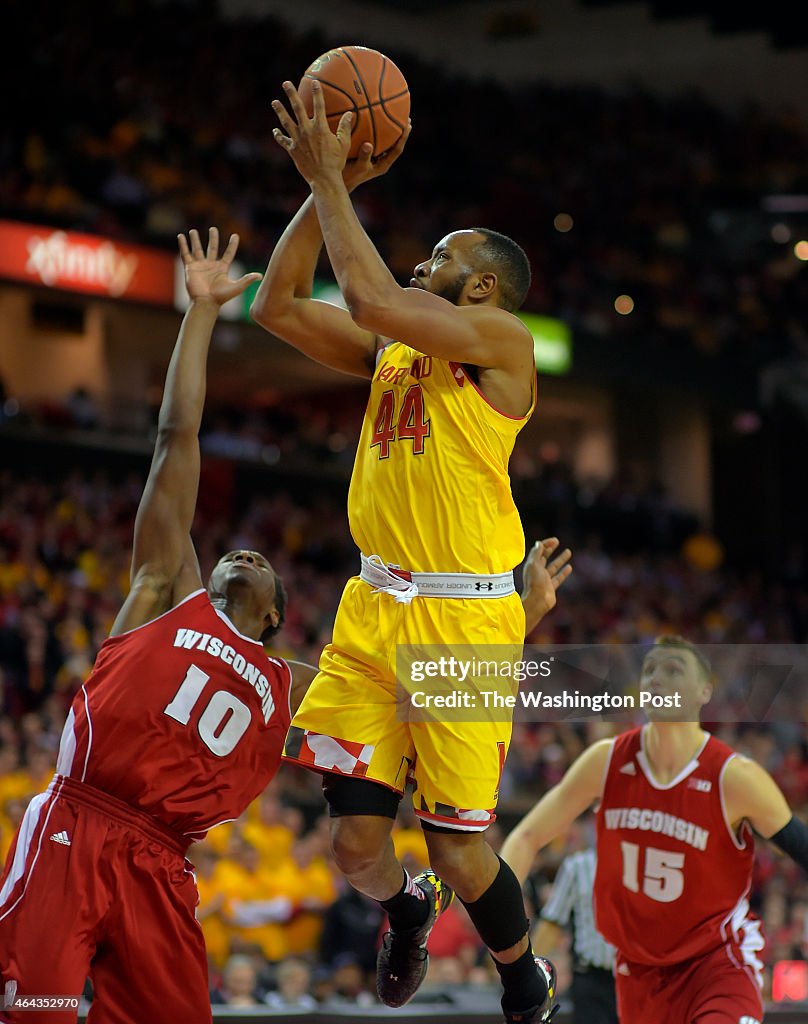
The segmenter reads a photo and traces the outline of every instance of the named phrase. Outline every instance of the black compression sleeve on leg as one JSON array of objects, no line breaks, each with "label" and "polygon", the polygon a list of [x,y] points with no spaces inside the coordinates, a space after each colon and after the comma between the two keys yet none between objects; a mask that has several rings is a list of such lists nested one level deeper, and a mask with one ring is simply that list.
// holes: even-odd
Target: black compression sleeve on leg
[{"label": "black compression sleeve on leg", "polygon": [[499,857],[500,870],[488,889],[476,901],[470,902],[462,901],[480,937],[487,947],[494,953],[506,950],[517,944],[528,933],[529,923],[525,913],[522,892],[513,870]]},{"label": "black compression sleeve on leg", "polygon": [[803,822],[792,815],[788,823],[776,833],[770,837],[770,841],[776,845],[808,873],[808,826]]},{"label": "black compression sleeve on leg", "polygon": [[323,793],[329,805],[330,818],[357,815],[396,818],[401,795],[374,781],[326,772],[323,776]]}]

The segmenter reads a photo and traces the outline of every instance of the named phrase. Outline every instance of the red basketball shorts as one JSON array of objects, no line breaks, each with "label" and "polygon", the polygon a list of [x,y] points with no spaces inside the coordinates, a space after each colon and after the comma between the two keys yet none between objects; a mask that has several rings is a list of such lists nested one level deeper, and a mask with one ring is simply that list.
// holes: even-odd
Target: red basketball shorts
[{"label": "red basketball shorts", "polygon": [[722,946],[708,954],[670,967],[650,967],[628,962],[618,954],[616,966],[616,989],[618,1013],[621,1024],[741,1024],[761,1024],[763,1017],[761,990],[755,964],[746,961],[735,946]]},{"label": "red basketball shorts", "polygon": [[77,1019],[77,1011],[2,1009],[12,996],[79,996],[89,975],[95,993],[87,1024],[179,1024],[207,1024],[211,1021],[205,948],[195,912],[198,897],[195,880],[181,841],[149,817],[88,786],[57,775],[47,792],[33,798],[19,827],[0,882],[0,1020],[9,1024],[66,1024]]}]

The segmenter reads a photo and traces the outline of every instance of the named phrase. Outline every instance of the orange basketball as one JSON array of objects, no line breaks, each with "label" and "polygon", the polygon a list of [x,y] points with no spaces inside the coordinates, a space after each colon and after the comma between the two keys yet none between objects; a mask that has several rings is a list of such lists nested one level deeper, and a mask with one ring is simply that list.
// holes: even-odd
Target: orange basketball
[{"label": "orange basketball", "polygon": [[374,157],[390,149],[400,137],[408,121],[410,110],[410,96],[407,82],[398,68],[388,57],[373,49],[352,45],[332,49],[315,60],[305,72],[298,90],[310,117],[313,112],[312,84],[315,79],[321,83],[329,125],[335,131],[342,115],[349,111],[355,112],[349,159],[355,158],[364,142],[372,143]]}]

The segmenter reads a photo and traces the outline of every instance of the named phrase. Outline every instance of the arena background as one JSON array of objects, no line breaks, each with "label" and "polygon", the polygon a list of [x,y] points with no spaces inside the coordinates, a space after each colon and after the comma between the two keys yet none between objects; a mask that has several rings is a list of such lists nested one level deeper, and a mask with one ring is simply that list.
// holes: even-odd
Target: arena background
[{"label": "arena background", "polygon": [[[808,629],[805,540],[808,350],[805,320],[808,247],[808,39],[782,4],[729,15],[719,4],[530,2],[438,3],[429,8],[392,3],[196,2],[86,5],[10,2],[26,73],[0,65],[0,88],[12,102],[0,132],[0,849],[3,857],[29,796],[47,785],[66,712],[125,593],[133,517],[149,460],[162,381],[176,332],[174,235],[193,226],[240,231],[244,266],[260,269],[305,192],[287,158],[272,141],[270,100],[324,49],[351,41],[382,48],[399,63],[412,89],[414,135],[394,172],[355,194],[362,221],[401,281],[447,230],[480,222],[511,234],[529,250],[535,277],[525,311],[536,337],[541,402],[511,461],[513,484],[529,538],[555,533],[574,550],[575,573],[534,642],[641,643],[666,630],[708,643],[804,643]],[[357,561],[344,516],[347,482],[363,407],[363,388],[307,361],[248,322],[245,302],[217,327],[211,356],[202,484],[195,536],[204,572],[223,549],[246,545],[268,552],[292,594],[287,624],[274,644],[279,652],[314,661],[328,637],[341,586]],[[286,768],[256,807],[195,850],[216,1015],[273,1013],[264,998],[306,1021],[382,1016],[368,979],[382,922],[374,906],[347,891],[329,865],[322,803],[316,779]],[[807,986],[808,882],[797,868],[761,843],[752,902],[768,933],[766,982],[772,1020],[808,1021]],[[492,973],[459,909],[435,930],[431,974],[410,1015],[497,1020]],[[595,726],[518,726],[506,769],[495,843],[594,736]],[[720,735],[771,770],[799,814],[808,811],[808,763],[804,720],[721,726]],[[229,925],[229,902],[242,896],[276,901],[276,918],[250,932]],[[535,887],[540,899],[565,852],[591,840],[591,821],[537,861]],[[395,844],[412,867],[424,864],[425,848],[412,815],[402,810]],[[333,296],[333,280],[323,264],[318,287]]]}]

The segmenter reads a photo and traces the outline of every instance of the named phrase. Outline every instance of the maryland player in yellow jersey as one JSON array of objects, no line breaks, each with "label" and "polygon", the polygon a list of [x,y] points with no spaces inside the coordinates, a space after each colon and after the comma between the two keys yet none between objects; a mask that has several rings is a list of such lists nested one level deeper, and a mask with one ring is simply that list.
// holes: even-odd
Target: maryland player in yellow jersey
[{"label": "maryland player in yellow jersey", "polygon": [[[362,228],[348,195],[356,185],[388,170],[403,148],[409,128],[396,148],[374,164],[365,146],[355,164],[346,165],[351,114],[331,133],[316,81],[313,118],[308,116],[292,83],[283,84],[292,113],[279,102],[272,103],[281,125],[274,135],[310,186],[312,193],[280,239],[252,309],[255,320],[320,363],[372,380],[349,496],[350,529],[362,555],[360,575],[348,581],[320,670],[290,728],[284,756],[321,772],[332,819],[332,846],[337,864],[353,886],[382,903],[391,921],[378,959],[377,988],[383,1003],[400,1007],[413,995],[427,972],[427,934],[454,892],[463,901],[503,980],[505,1020],[547,1022],[552,1017],[555,977],[551,963],[531,953],[519,883],[484,839],[494,815],[499,779],[510,736],[510,722],[410,722],[396,712],[396,646],[404,644],[523,644],[526,618],[511,572],[524,556],[524,536],[511,493],[507,466],[516,436],[534,409],[535,367],[531,334],[513,314],[527,294],[531,272],[523,250],[505,235],[478,228],[452,232],[416,270],[409,289],[399,287]],[[390,832],[408,777],[414,778],[414,809],[421,819],[433,870],[411,880],[395,857]],[[313,275],[323,240],[349,311],[311,299]],[[559,562],[544,571],[550,593],[568,571]]]},{"label": "maryland player in yellow jersey", "polygon": [[[514,586],[512,569],[524,556],[524,536],[510,490],[507,467],[514,439],[532,410],[532,395],[525,416],[511,417],[494,410],[475,385],[471,370],[394,341],[380,350],[358,448],[349,496],[349,519],[354,539],[362,553],[362,574],[347,583],[331,641],[321,657],[320,670],[287,737],[286,757],[309,767],[373,780],[394,792],[385,802],[393,811],[410,775],[414,779],[413,809],[425,825],[481,834],[494,819],[499,780],[512,729],[509,721],[408,721],[397,692],[396,645],[497,645],[520,653],[525,633],[525,614]],[[479,657],[491,656],[486,646]]]}]

